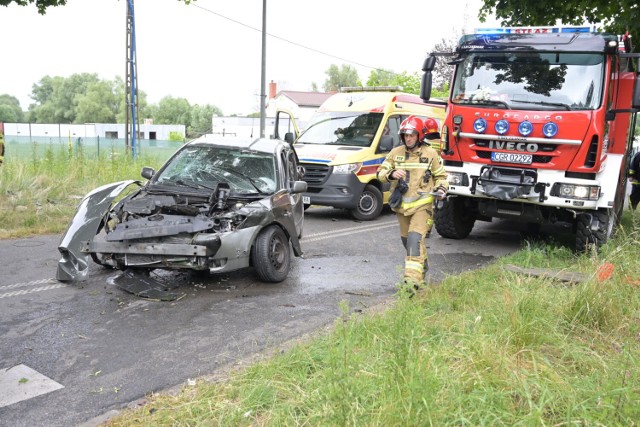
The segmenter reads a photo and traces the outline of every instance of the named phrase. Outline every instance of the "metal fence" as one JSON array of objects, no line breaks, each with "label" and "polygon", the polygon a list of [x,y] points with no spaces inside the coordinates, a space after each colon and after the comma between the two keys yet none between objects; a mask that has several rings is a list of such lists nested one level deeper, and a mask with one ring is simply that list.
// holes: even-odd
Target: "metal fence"
[{"label": "metal fence", "polygon": [[[10,136],[5,135],[5,162],[9,162],[13,159],[28,160],[26,159],[37,160],[43,158],[52,152],[56,154],[64,151],[70,155],[81,155],[87,158],[97,158],[114,154],[122,155],[131,153],[131,148],[126,146],[126,139],[115,139],[95,137],[48,137]],[[182,141],[150,140],[136,140],[137,149],[136,156],[147,156],[164,160],[173,154],[183,143]]]}]

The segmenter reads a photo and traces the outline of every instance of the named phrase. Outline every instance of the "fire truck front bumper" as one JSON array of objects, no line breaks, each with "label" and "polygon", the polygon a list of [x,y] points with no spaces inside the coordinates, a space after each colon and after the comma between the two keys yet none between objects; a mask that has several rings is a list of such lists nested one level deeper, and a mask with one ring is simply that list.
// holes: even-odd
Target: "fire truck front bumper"
[{"label": "fire truck front bumper", "polygon": [[502,201],[535,204],[563,209],[588,210],[594,210],[600,208],[612,208],[614,203],[615,187],[603,186],[600,179],[592,180],[566,177],[564,171],[539,170],[488,165],[466,164],[462,167],[447,167],[448,178],[450,187],[449,194],[475,198],[496,199]]}]

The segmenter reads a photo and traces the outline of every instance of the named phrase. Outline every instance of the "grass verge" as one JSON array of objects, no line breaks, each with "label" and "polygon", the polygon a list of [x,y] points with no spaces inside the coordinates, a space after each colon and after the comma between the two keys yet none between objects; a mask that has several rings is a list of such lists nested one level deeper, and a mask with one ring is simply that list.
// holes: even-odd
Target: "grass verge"
[{"label": "grass verge", "polygon": [[[637,256],[640,220],[627,213],[617,234],[599,253],[576,255],[564,247],[550,243],[531,242],[523,250],[472,273],[451,277],[409,299],[400,291],[392,308],[380,314],[354,315],[344,303],[342,315],[328,333],[231,374],[225,381],[209,382],[201,381],[174,394],[154,394],[145,406],[126,411],[106,423],[110,426],[159,426],[232,425],[237,426],[434,425],[438,426],[455,425],[636,425],[640,419],[640,261]],[[504,267],[509,264],[535,268],[566,269],[582,273],[587,279],[577,284],[512,273]],[[612,272],[604,267],[613,264]]]},{"label": "grass verge", "polygon": [[90,191],[104,184],[127,179],[140,179],[140,172],[143,166],[159,167],[167,157],[166,153],[162,156],[144,155],[134,159],[130,156],[116,150],[105,152],[98,157],[86,158],[82,150],[70,152],[62,148],[48,148],[43,155],[33,154],[30,159],[10,159],[0,167],[0,239],[16,238],[39,234],[60,233],[64,231],[83,197]]}]

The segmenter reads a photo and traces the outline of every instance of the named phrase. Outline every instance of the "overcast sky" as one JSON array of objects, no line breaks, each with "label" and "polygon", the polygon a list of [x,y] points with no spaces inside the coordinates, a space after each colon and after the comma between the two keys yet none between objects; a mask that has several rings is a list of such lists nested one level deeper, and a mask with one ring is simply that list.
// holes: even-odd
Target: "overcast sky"
[{"label": "overcast sky", "polygon": [[[454,33],[471,32],[479,26],[495,25],[495,22],[480,24],[477,17],[482,0],[403,0],[386,3],[368,0],[267,0],[267,33],[266,80],[278,82],[278,89],[309,91],[314,81],[321,91],[330,64],[355,66],[364,84],[373,68],[412,73],[420,70],[425,55],[443,38],[450,39]],[[261,59],[262,0],[199,0],[188,6],[177,0],[134,0],[138,75],[138,88],[147,94],[149,103],[156,103],[166,95],[185,98],[192,104],[213,104],[222,109],[225,115],[251,113],[259,110]],[[46,75],[67,77],[76,73],[96,73],[103,79],[124,78],[126,69],[126,0],[68,0],[68,5],[50,8],[44,16],[39,15],[33,5],[0,7],[0,27],[4,33],[0,50],[0,93],[17,97],[25,111],[31,102],[32,85]]]}]

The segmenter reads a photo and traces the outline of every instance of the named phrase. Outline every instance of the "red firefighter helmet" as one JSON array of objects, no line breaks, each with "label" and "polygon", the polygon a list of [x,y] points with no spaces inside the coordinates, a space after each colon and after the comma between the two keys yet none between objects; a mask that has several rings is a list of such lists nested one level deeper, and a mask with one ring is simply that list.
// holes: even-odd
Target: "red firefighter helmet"
[{"label": "red firefighter helmet", "polygon": [[436,120],[432,118],[426,118],[424,122],[424,136],[426,140],[440,139],[439,126]]},{"label": "red firefighter helmet", "polygon": [[424,125],[423,121],[419,118],[414,116],[410,116],[402,122],[400,126],[399,132],[398,132],[403,143],[404,143],[404,135],[413,133],[417,134],[418,138],[417,144],[420,144],[424,136]]}]

